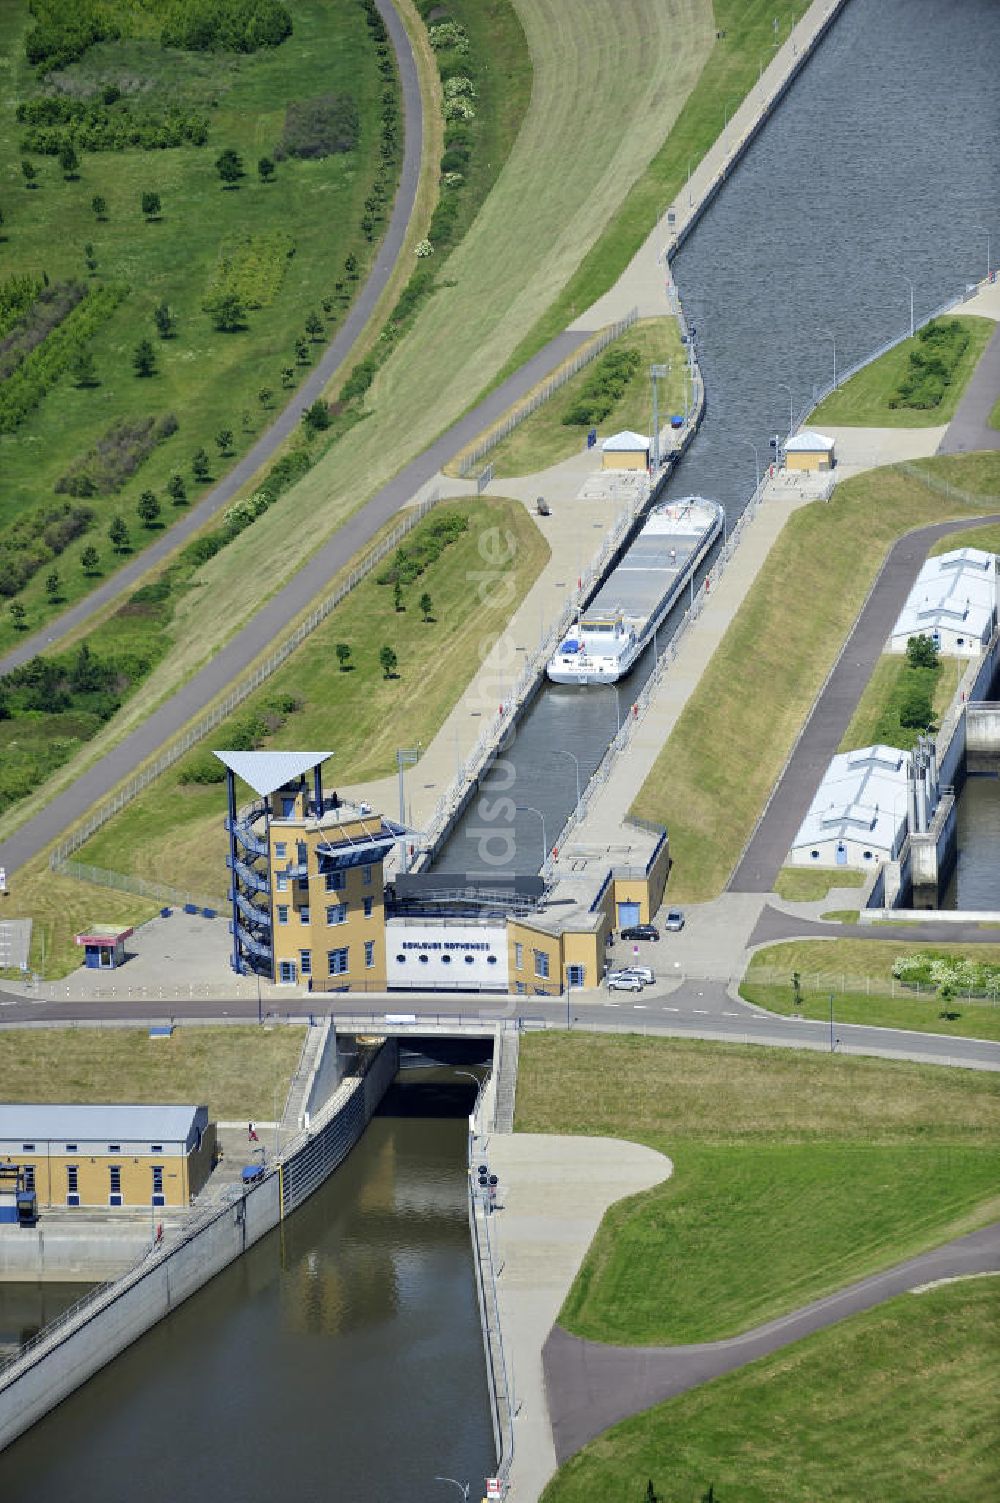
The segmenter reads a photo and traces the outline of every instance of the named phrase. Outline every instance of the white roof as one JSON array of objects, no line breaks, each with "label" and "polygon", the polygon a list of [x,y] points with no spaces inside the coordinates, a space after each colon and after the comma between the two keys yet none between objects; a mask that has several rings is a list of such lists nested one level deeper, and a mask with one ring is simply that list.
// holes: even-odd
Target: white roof
[{"label": "white roof", "polygon": [[812,847],[835,840],[853,839],[887,855],[893,855],[898,850],[906,820],[906,788],[910,753],[884,745],[875,745],[833,757],[792,845],[792,849]]},{"label": "white roof", "polygon": [[139,1141],[185,1143],[198,1122],[207,1127],[207,1108],[185,1105],[0,1104],[0,1140],[38,1141],[43,1140],[102,1142]]},{"label": "white roof", "polygon": [[303,752],[265,750],[261,751],[214,751],[215,756],[263,798],[296,779],[333,755],[331,751]]},{"label": "white roof", "polygon": [[992,624],[996,589],[996,556],[981,550],[966,548],[927,559],[921,569],[892,631],[892,638],[903,638],[945,630],[955,631],[979,639],[985,639]]},{"label": "white roof", "polygon": [[784,447],[786,451],[801,452],[828,452],[834,449],[835,442],[833,438],[824,435],[814,430],[803,430],[802,432],[787,440]]},{"label": "white roof", "polygon": [[610,452],[633,452],[641,450],[649,451],[650,443],[648,436],[639,434],[630,430],[625,430],[604,440],[602,444],[602,450]]}]

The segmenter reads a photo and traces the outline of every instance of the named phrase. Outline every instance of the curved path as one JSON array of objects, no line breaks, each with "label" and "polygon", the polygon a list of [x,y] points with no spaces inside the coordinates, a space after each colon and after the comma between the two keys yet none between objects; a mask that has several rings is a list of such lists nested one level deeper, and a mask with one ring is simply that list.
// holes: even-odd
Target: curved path
[{"label": "curved path", "polygon": [[826,940],[855,939],[906,944],[919,943],[996,944],[1000,941],[1000,931],[984,927],[976,922],[962,923],[930,920],[910,925],[892,923],[891,927],[833,922],[798,917],[766,903],[748,941],[749,949],[787,940]]},{"label": "curved path", "polygon": [[935,1280],[1000,1270],[1000,1223],[996,1223],[863,1280],[734,1338],[705,1344],[644,1348],[608,1346],[574,1337],[555,1325],[543,1349],[546,1393],[557,1459],[560,1465],[609,1426],[697,1386],[736,1369],[888,1299]]},{"label": "curved path", "polygon": [[764,811],[727,885],[728,891],[770,893],[829,761],[834,755],[931,545],[941,537],[1000,521],[1000,513],[960,519],[919,528],[898,539],[890,551],[829,678],[821,690]]},{"label": "curved path", "polygon": [[141,578],[214,517],[298,427],[302,411],[318,398],[340,365],[347,359],[396,268],[414,206],[419,183],[423,127],[423,112],[418,75],[409,37],[391,0],[375,0],[395,52],[403,94],[404,153],[399,183],[387,230],[370,273],[344,323],[302,385],[293,392],[283,410],[242,459],[188,513],[114,575],[84,599],[0,658],[0,675],[53,646],[110,603],[131,589]]},{"label": "curved path", "polygon": [[989,423],[990,414],[1000,395],[1000,324],[998,324],[977,365],[959,402],[954,416],[939,446],[938,453],[952,454],[995,449],[1000,449],[1000,430]]}]

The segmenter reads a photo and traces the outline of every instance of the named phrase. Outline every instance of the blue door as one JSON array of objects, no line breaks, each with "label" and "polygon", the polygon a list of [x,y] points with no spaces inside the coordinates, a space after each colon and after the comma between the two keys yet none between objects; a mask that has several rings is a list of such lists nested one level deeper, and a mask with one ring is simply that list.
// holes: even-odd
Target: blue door
[{"label": "blue door", "polygon": [[631,926],[640,923],[640,907],[638,903],[620,902],[618,906],[618,923],[619,929]]},{"label": "blue door", "polygon": [[847,866],[847,853],[846,846],[843,841],[837,843],[836,852],[836,864],[839,866]]}]

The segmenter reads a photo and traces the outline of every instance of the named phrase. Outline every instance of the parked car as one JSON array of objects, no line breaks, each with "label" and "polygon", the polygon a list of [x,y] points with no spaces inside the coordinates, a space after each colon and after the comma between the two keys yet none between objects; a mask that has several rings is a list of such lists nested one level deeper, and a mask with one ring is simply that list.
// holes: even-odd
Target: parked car
[{"label": "parked car", "polygon": [[682,910],[675,908],[668,910],[663,926],[665,931],[678,932],[684,928],[685,922],[685,916]]},{"label": "parked car", "polygon": [[644,984],[652,984],[655,980],[655,975],[652,969],[648,967],[640,965],[629,964],[620,968],[618,974],[636,975]]},{"label": "parked car", "polygon": [[623,928],[620,933],[620,938],[624,941],[646,940],[651,941],[659,941],[660,935],[654,925],[647,923],[643,923]]},{"label": "parked car", "polygon": [[609,990],[641,992],[644,984],[641,979],[633,973],[618,971],[616,972],[609,972],[606,978],[606,983]]}]

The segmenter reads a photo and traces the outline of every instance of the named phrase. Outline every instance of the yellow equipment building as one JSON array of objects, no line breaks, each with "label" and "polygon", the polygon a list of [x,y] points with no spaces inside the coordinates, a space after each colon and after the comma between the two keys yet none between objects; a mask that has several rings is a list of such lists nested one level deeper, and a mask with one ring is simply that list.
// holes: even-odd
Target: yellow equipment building
[{"label": "yellow equipment building", "polygon": [[649,466],[650,444],[649,437],[627,430],[611,436],[602,442],[602,469],[607,470],[646,470]]},{"label": "yellow equipment building", "polygon": [[835,465],[835,440],[813,430],[806,430],[788,439],[785,444],[785,468],[790,471],[830,471]]},{"label": "yellow equipment building", "polygon": [[211,1172],[216,1134],[206,1106],[150,1105],[2,1104],[0,1108],[0,1160],[20,1168],[26,1189],[34,1191],[39,1207],[127,1208],[132,1207],[185,1207],[200,1190]]}]

